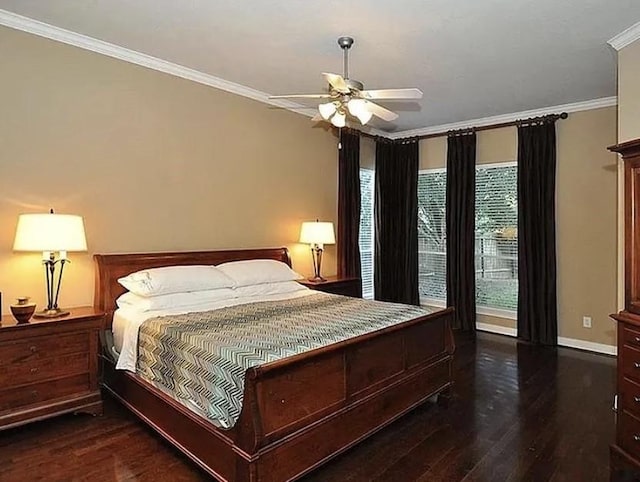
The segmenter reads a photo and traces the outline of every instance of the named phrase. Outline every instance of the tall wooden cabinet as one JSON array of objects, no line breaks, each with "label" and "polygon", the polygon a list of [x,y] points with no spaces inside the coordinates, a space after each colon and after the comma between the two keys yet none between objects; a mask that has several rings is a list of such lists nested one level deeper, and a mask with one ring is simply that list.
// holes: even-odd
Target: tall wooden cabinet
[{"label": "tall wooden cabinet", "polygon": [[624,162],[624,219],[625,241],[625,310],[611,316],[618,322],[617,339],[618,356],[617,363],[617,398],[618,402],[616,436],[616,441],[611,447],[611,480],[636,480],[640,475],[640,139],[612,146],[610,150],[621,154]]}]

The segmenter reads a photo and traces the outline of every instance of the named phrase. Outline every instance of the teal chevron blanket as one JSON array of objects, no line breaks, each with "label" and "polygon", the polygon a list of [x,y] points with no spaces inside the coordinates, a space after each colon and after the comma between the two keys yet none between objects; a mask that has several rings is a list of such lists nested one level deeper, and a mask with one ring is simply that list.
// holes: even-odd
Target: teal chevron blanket
[{"label": "teal chevron blanket", "polygon": [[137,373],[184,405],[209,419],[219,427],[230,428],[236,423],[242,407],[245,372],[249,368],[338,342],[428,314],[427,310],[414,306],[382,302],[319,293],[308,296],[286,300],[245,304],[209,311],[159,317],[146,320],[139,330]]}]

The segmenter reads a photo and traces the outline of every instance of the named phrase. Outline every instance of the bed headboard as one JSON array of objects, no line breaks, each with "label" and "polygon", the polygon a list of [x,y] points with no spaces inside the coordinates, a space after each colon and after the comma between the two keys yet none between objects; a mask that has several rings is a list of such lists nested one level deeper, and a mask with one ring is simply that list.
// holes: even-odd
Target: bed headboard
[{"label": "bed headboard", "polygon": [[282,261],[291,267],[291,261],[287,247],[276,248],[186,252],[145,253],[127,254],[98,254],[94,255],[96,271],[94,302],[94,307],[107,313],[107,322],[111,324],[112,314],[116,307],[115,300],[126,291],[117,281],[120,278],[134,272],[144,269],[158,267],[184,265],[215,265],[230,261],[257,259],[271,259]]}]

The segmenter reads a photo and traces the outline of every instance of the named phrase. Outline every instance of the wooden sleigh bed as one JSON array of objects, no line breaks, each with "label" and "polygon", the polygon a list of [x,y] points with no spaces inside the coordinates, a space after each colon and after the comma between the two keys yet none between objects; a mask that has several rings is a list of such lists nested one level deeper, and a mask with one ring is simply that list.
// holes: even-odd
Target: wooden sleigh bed
[{"label": "wooden sleigh bed", "polygon": [[[209,474],[223,481],[281,481],[297,479],[374,433],[435,395],[446,401],[452,385],[452,358],[454,346],[450,325],[452,310],[447,309],[374,332],[249,369],[246,373],[243,407],[236,425],[227,430],[216,427],[208,420],[194,413],[135,374],[116,369],[108,345],[103,354],[103,385],[106,390]],[[111,327],[116,298],[125,291],[117,282],[118,278],[142,269],[163,266],[198,264],[218,264],[229,261],[252,259],[275,259],[291,265],[287,248],[251,250],[107,255],[95,255],[96,270],[95,307],[107,313],[107,330]]]}]

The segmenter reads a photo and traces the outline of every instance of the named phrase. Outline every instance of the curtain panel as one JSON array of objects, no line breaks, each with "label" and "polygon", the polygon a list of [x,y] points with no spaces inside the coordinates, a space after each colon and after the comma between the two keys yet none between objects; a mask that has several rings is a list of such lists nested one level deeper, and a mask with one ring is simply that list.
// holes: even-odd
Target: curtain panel
[{"label": "curtain panel", "polygon": [[556,139],[555,122],[545,122],[538,124],[518,127],[518,317],[517,322],[518,338],[534,343],[549,345],[557,345],[557,288],[556,255],[555,200],[556,168]]},{"label": "curtain panel", "polygon": [[375,220],[374,288],[377,300],[419,305],[418,274],[417,194],[419,147],[417,140],[407,142],[401,141],[391,142],[377,139],[376,147],[375,202],[374,206]]},{"label": "curtain panel", "polygon": [[361,208],[361,198],[359,172],[360,166],[360,135],[355,131],[341,129],[340,138],[338,177],[338,232],[337,240],[338,274],[343,277],[354,277],[361,278],[361,269],[359,243],[359,231]]},{"label": "curtain panel", "polygon": [[475,331],[476,317],[475,252],[475,186],[476,134],[474,133],[453,134],[448,137],[447,162],[446,197],[446,277],[447,305],[455,308],[453,328],[465,331]]}]

